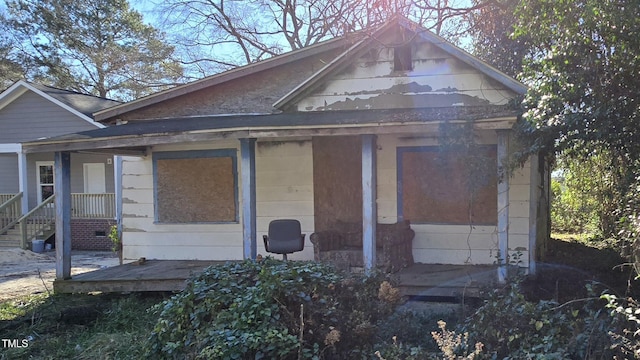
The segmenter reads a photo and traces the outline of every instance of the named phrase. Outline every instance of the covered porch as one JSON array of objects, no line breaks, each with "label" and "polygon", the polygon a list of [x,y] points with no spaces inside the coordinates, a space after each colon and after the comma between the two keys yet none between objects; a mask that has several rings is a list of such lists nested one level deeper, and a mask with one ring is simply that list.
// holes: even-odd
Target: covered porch
[{"label": "covered porch", "polygon": [[[276,207],[257,208],[257,182],[264,178],[257,166],[257,148],[277,149],[286,144],[299,152],[304,149],[308,160],[313,152],[312,140],[337,136],[349,136],[359,139],[357,165],[361,172],[358,179],[361,215],[359,220],[362,231],[362,262],[365,273],[376,267],[376,226],[381,219],[393,222],[402,220],[400,213],[383,219],[396,208],[395,175],[393,182],[379,184],[390,171],[396,172],[395,165],[398,143],[411,144],[436,140],[443,122],[464,123],[460,111],[435,113],[429,110],[371,110],[365,111],[342,112],[353,123],[347,127],[343,126],[342,120],[329,113],[219,116],[158,120],[82,133],[70,138],[25,144],[26,151],[55,151],[56,220],[57,277],[61,284],[70,279],[70,234],[67,224],[72,215],[69,186],[70,152],[88,150],[107,152],[114,155],[132,155],[141,156],[145,173],[136,175],[136,181],[143,178],[144,198],[156,201],[155,162],[169,164],[177,150],[200,151],[213,148],[218,153],[233,159],[233,170],[237,169],[237,219],[225,224],[164,224],[153,218],[154,203],[134,204],[132,197],[127,200],[145,213],[131,216],[130,235],[142,240],[148,247],[146,251],[160,256],[140,255],[152,259],[174,260],[170,257],[176,254],[158,248],[174,249],[183,258],[201,258],[185,253],[190,247],[203,256],[202,245],[193,246],[186,241],[174,242],[178,233],[186,239],[191,231],[201,239],[205,236],[212,241],[217,241],[216,229],[223,229],[227,241],[240,250],[238,255],[229,256],[227,260],[256,259],[258,252],[258,234],[264,232],[258,223],[269,216],[278,216]],[[509,134],[515,118],[507,117],[483,118],[484,115],[468,114],[469,118],[482,117],[473,124],[474,129],[492,135],[499,160],[495,175],[497,191],[494,200],[498,223],[484,228],[481,241],[495,237],[496,243],[482,245],[491,250],[495,244],[494,258],[487,257],[477,264],[489,264],[497,259],[498,266],[483,266],[482,272],[489,269],[493,279],[499,282],[506,281],[507,263],[501,260],[502,254],[509,254],[510,201],[509,176],[504,165],[509,149]],[[520,243],[530,241],[525,265],[529,273],[535,273],[535,226],[532,232],[518,234]],[[466,240],[458,233],[448,234],[440,240],[427,238],[426,241],[445,243],[454,237],[460,242]],[[468,272],[474,267],[474,262],[467,262],[463,259],[451,265]],[[312,179],[310,196],[312,207],[316,194],[316,179]],[[422,225],[422,235],[439,225]],[[378,169],[380,154],[384,154],[385,169]],[[294,203],[285,197],[265,202]],[[466,245],[459,245],[458,253],[466,253]],[[313,229],[314,213],[311,211],[309,226]],[[278,164],[283,168],[291,165],[281,159]],[[529,186],[519,185],[529,197]],[[528,211],[529,202],[522,202],[521,208]],[[437,260],[419,265],[439,265]],[[520,221],[536,222],[534,216]],[[270,158],[277,158],[279,153],[271,151]],[[538,174],[532,170],[529,176],[533,180]],[[283,191],[291,191],[290,187],[280,186]],[[378,213],[384,204],[386,213]],[[438,253],[434,252],[429,255],[437,259]],[[164,153],[154,158],[156,151]],[[222,149],[211,146],[219,143]],[[238,152],[237,168],[234,161]],[[445,226],[445,232],[452,228]],[[467,242],[476,240],[467,238]]]},{"label": "covered porch", "polygon": [[[225,263],[221,261],[181,260],[147,260],[143,262],[138,261],[76,275],[69,279],[58,279],[54,281],[54,292],[59,293],[122,292],[172,292],[184,289],[186,282],[189,278],[198,274],[208,267]],[[407,297],[430,298],[455,298],[478,297],[481,291],[496,283],[496,267],[488,265],[456,265],[414,264],[393,274],[392,278],[401,291],[402,295]]]}]

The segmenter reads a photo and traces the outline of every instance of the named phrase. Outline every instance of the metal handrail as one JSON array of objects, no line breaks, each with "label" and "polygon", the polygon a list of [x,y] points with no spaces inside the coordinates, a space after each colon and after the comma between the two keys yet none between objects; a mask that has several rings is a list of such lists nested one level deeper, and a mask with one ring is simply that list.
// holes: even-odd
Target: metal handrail
[{"label": "metal handrail", "polygon": [[23,195],[22,191],[12,197],[8,200],[0,205],[0,234],[4,233],[18,222],[22,215],[22,211],[21,200]]}]

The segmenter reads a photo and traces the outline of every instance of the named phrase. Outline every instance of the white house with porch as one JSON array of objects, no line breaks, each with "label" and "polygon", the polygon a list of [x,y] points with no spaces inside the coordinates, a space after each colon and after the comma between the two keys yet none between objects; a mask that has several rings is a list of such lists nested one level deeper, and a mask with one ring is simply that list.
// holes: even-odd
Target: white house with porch
[{"label": "white house with porch", "polygon": [[290,255],[290,259],[314,260],[320,251],[308,235],[348,228],[357,233],[364,269],[372,269],[383,248],[377,238],[382,224],[409,224],[413,234],[408,238],[412,263],[472,265],[497,264],[497,279],[505,280],[507,259],[533,274],[547,235],[547,169],[541,157],[533,156],[525,165],[510,172],[506,163],[513,145],[511,133],[518,116],[516,103],[527,90],[522,84],[405,18],[397,17],[378,28],[349,35],[226,72],[95,113],[96,121],[115,126],[24,144],[25,153],[55,152],[58,265],[58,279],[70,277],[68,220],[71,216],[71,185],[72,153],[91,151],[137,156],[122,161],[122,233],[124,258],[168,259],[233,260],[268,255],[259,239],[266,234],[271,220],[292,218],[299,220],[307,236],[304,250]]}]

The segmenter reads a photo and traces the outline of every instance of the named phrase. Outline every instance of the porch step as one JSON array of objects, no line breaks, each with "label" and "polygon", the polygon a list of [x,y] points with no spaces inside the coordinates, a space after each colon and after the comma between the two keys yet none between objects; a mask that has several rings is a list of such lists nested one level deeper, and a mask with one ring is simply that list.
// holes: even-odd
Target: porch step
[{"label": "porch step", "polygon": [[[10,229],[3,234],[0,234],[0,248],[7,248],[11,247],[13,248],[21,246],[21,242],[22,236],[19,225],[16,226]],[[47,238],[51,236],[55,231],[55,227],[53,224],[44,228],[44,233],[41,234],[43,238]],[[27,227],[29,232],[35,226],[28,223]]]},{"label": "porch step", "polygon": [[5,233],[0,236],[0,248],[9,248],[9,247],[13,248],[21,246],[21,234],[19,228],[15,227]]},{"label": "porch step", "polygon": [[479,297],[483,291],[489,288],[497,279],[497,271],[495,266],[485,265],[445,265],[423,264],[414,264],[394,274],[402,295],[407,297],[428,298],[472,298]]}]

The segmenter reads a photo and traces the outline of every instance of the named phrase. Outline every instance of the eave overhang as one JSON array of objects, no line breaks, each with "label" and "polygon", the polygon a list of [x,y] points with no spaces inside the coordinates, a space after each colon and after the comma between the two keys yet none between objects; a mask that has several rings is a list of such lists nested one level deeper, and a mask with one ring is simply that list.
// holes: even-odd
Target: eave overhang
[{"label": "eave overhang", "polygon": [[354,135],[365,134],[437,134],[442,123],[472,123],[474,128],[489,130],[511,129],[516,121],[517,115],[514,110],[501,106],[484,107],[370,110],[327,112],[303,112],[260,115],[204,116],[150,120],[77,133],[23,144],[23,152],[30,153],[65,151],[104,151],[116,154],[143,154],[146,148],[156,145],[211,141],[226,139],[252,138],[261,139],[296,137]]}]

